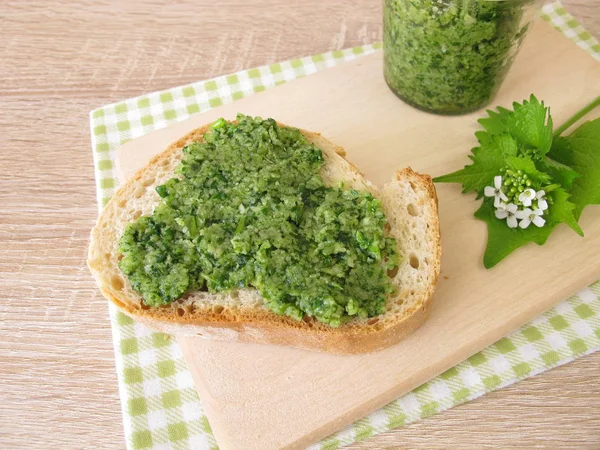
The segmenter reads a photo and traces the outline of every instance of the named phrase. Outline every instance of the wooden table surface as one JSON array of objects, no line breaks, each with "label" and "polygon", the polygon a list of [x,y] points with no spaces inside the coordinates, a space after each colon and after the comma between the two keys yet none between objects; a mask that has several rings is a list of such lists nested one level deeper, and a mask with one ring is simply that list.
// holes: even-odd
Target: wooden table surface
[{"label": "wooden table surface", "polygon": [[[89,231],[96,217],[96,208],[88,111],[110,102],[268,63],[381,40],[381,1],[353,0],[291,2],[282,0],[212,1],[104,0],[13,2],[0,0],[0,288],[5,299],[0,306],[0,448],[121,448],[125,447],[106,300],[99,295],[84,263]],[[468,448],[495,447],[600,448],[600,353],[596,353],[414,424],[369,439],[349,447],[356,449],[395,448]],[[565,0],[565,6],[595,35],[600,36],[600,0]]]}]

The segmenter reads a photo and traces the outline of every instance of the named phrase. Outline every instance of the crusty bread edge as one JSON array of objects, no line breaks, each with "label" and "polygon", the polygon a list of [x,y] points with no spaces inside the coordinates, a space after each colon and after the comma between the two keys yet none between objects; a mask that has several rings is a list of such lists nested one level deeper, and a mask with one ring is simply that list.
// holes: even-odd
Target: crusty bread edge
[{"label": "crusty bread edge", "polygon": [[[415,310],[408,313],[403,319],[381,328],[350,329],[336,328],[317,325],[318,330],[307,324],[269,312],[250,321],[227,321],[215,320],[215,317],[191,317],[190,319],[174,316],[158,318],[152,314],[152,309],[137,309],[123,303],[99,283],[102,292],[120,311],[141,323],[159,331],[174,335],[184,335],[238,342],[283,345],[338,354],[354,354],[371,352],[388,347],[398,342],[416,330],[425,320],[429,311],[440,270],[441,248],[436,191],[430,176],[416,173],[409,167],[396,172],[394,181],[408,181],[415,191],[419,190],[423,192],[433,214],[427,238],[434,247],[434,256],[432,260],[432,281],[418,293],[420,297],[415,303],[420,306]],[[189,133],[175,142],[166,150],[157,155],[144,167],[138,170],[132,179],[138,179],[145,173],[145,169],[155,163],[165,154],[179,150],[190,142],[190,138],[209,131],[210,125],[206,125]],[[345,158],[345,152],[341,147],[335,146],[336,154]],[[317,133],[300,130],[306,135],[321,136]],[[354,164],[350,163],[354,171],[360,173]],[[100,232],[95,227],[91,234]],[[90,265],[90,269],[95,276],[94,270]]]}]

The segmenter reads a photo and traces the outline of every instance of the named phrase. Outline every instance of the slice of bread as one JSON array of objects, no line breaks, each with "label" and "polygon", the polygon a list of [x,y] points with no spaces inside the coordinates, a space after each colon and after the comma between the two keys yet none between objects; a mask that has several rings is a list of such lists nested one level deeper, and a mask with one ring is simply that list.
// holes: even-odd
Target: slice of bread
[{"label": "slice of bread", "polygon": [[325,162],[321,175],[327,184],[337,186],[342,180],[345,187],[369,192],[381,199],[389,226],[389,234],[397,240],[401,263],[393,279],[397,292],[396,296],[387,299],[386,312],[380,316],[367,319],[355,318],[336,329],[308,317],[301,321],[273,313],[264,306],[262,298],[255,289],[243,289],[225,293],[191,292],[167,306],[150,308],[143,303],[140,295],[133,290],[118,266],[119,256],[118,243],[127,224],[142,215],[150,215],[160,199],[154,188],[174,176],[174,170],[183,157],[182,148],[193,142],[201,141],[211,126],[207,125],[189,133],[153,159],[122,186],[107,204],[92,231],[87,263],[104,296],[113,302],[122,312],[151,327],[170,334],[194,335],[212,339],[242,342],[277,344],[341,354],[363,353],[381,349],[396,343],[419,327],[426,317],[440,269],[441,248],[436,193],[430,176],[417,174],[410,168],[397,171],[393,180],[380,189],[365,179],[356,168],[344,158],[344,150],[328,141],[319,134],[301,130],[304,136],[322,150]]}]

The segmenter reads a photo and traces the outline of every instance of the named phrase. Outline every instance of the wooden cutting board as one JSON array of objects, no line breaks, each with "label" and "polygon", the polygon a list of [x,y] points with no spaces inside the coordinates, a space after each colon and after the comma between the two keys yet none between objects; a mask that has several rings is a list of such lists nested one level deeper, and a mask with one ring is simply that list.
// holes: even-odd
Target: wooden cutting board
[{"label": "wooden cutting board", "polygon": [[[587,236],[582,239],[565,226],[558,226],[545,246],[527,245],[488,272],[481,263],[486,239],[486,226],[472,217],[479,204],[472,195],[461,195],[459,185],[438,185],[443,250],[442,271],[429,319],[419,330],[398,345],[376,353],[353,356],[336,356],[282,347],[219,342],[187,337],[178,338],[218,443],[222,449],[254,449],[299,448],[315,442],[406,393],[492,343],[600,277],[600,207],[588,207],[580,223]],[[347,150],[348,156],[374,183],[384,184],[396,169],[409,165],[420,172],[438,175],[464,166],[483,112],[457,117],[444,117],[427,114],[405,105],[390,92],[382,78],[382,52],[378,52],[215,109],[122,145],[117,155],[120,174],[123,180],[180,136],[219,117],[234,118],[237,112],[274,118],[288,124],[319,132]],[[561,123],[600,93],[600,64],[543,21],[536,23],[494,104],[508,106],[515,100],[521,101],[532,93],[550,105],[555,124]]]}]

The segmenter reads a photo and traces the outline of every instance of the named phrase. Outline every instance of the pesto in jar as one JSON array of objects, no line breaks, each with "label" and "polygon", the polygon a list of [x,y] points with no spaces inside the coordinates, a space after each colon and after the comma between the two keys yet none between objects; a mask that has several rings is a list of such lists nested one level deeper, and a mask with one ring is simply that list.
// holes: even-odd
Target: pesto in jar
[{"label": "pesto in jar", "polygon": [[384,0],[384,75],[389,87],[406,102],[420,109],[441,114],[461,114],[479,109],[492,100],[506,75],[535,14],[536,0]]},{"label": "pesto in jar", "polygon": [[171,303],[192,290],[205,289],[213,293],[242,288],[256,288],[263,297],[265,306],[274,312],[300,320],[306,315],[335,327],[354,317],[366,318],[384,313],[386,299],[394,290],[388,271],[398,266],[397,242],[385,233],[386,218],[380,201],[367,192],[325,185],[320,173],[324,164],[323,153],[297,129],[278,126],[275,121],[239,115],[235,124],[220,119],[204,137],[204,142],[192,143],[183,149],[184,157],[173,178],[155,189],[162,199],[151,216],[143,216],[128,225],[120,241],[120,268],[127,277],[133,289],[140,293],[145,304],[154,307]]}]

